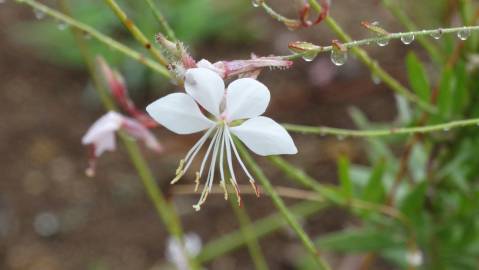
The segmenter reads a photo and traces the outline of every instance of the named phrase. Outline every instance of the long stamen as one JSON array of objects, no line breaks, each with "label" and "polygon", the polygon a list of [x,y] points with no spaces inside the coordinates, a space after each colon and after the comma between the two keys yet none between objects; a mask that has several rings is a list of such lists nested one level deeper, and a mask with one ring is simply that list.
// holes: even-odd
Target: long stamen
[{"label": "long stamen", "polygon": [[230,139],[227,135],[228,135],[228,130],[226,127],[226,135],[223,137],[225,138],[225,142],[227,161],[228,169],[229,169],[231,177],[229,179],[233,186],[235,190],[237,196],[238,204],[241,205],[241,199],[239,187],[237,183],[233,168],[232,161],[231,148],[230,143]]},{"label": "long stamen", "polygon": [[218,138],[219,134],[221,130],[222,129],[218,128],[209,145],[202,162],[201,165],[199,172],[200,177],[201,177],[206,163],[209,157],[211,150],[212,150],[215,143]]},{"label": "long stamen", "polygon": [[[180,162],[179,166],[176,171],[176,175],[175,178],[169,183],[173,184],[180,180],[181,178],[185,173],[191,164],[197,154],[204,144],[211,133],[214,129],[216,127],[212,127],[201,137],[189,151],[184,159],[180,160]],[[186,167],[185,165],[186,162]]]},{"label": "long stamen", "polygon": [[225,177],[224,170],[224,158],[225,144],[226,130],[224,130],[223,135],[222,133],[220,152],[220,157],[219,161],[220,173],[221,178],[220,185],[223,188],[224,192],[224,196],[225,200],[228,200],[228,191],[226,187]]},{"label": "long stamen", "polygon": [[[205,202],[207,198],[209,193],[211,190],[214,178],[215,169],[218,152],[220,142],[224,132],[224,128],[219,128],[216,134],[215,133],[215,137],[212,141],[212,145],[214,143],[213,153],[212,156],[210,166],[208,173],[207,180],[203,189],[203,191],[199,201],[196,205],[193,205],[193,208],[197,211],[201,210],[201,205]],[[200,174],[201,177],[201,171],[199,174]]]},{"label": "long stamen", "polygon": [[226,128],[226,132],[235,155],[240,165],[245,173],[249,178],[249,181],[253,188],[257,197],[261,196],[258,188],[252,176],[249,172],[246,167],[242,161],[234,143],[234,142],[228,128]]}]

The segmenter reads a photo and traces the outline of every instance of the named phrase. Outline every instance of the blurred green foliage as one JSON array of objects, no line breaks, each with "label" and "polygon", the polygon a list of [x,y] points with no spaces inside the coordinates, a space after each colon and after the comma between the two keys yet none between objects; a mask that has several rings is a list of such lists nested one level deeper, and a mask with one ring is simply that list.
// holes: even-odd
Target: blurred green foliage
[{"label": "blurred green foliage", "polygon": [[[479,129],[467,128],[454,130],[445,130],[441,133],[423,135],[417,143],[413,144],[406,170],[400,179],[400,184],[392,204],[409,219],[417,240],[418,248],[422,251],[424,263],[417,269],[452,270],[473,270],[479,268],[479,156],[475,153],[479,148]],[[477,35],[473,35],[461,47],[456,36],[452,35],[443,37],[434,43],[441,49],[443,65],[427,66],[425,61],[410,51],[404,61],[410,87],[421,99],[438,105],[438,114],[428,116],[426,123],[421,123],[422,113],[410,107],[401,97],[397,97],[398,117],[393,126],[401,126],[428,125],[469,118],[479,118],[479,65],[473,60],[479,53]],[[341,157],[338,161],[338,174],[342,188],[348,194],[352,191],[352,197],[376,203],[387,204],[387,195],[391,189],[400,169],[401,156],[410,136],[368,139],[365,149],[371,166],[350,164],[346,157]],[[407,269],[407,253],[411,252],[404,226],[382,214],[357,212],[362,224],[361,228],[351,228],[318,237],[318,245],[324,249],[348,254],[355,253],[373,252],[402,269]],[[392,123],[381,124],[369,122],[365,115],[353,107],[350,114],[359,129],[390,128]],[[460,8],[464,25],[473,25],[471,13],[474,9],[472,1],[461,1]],[[314,269],[312,261],[306,258],[298,264],[300,269]],[[445,8],[445,1],[434,1],[441,8]],[[433,22],[433,16],[424,16]]]}]

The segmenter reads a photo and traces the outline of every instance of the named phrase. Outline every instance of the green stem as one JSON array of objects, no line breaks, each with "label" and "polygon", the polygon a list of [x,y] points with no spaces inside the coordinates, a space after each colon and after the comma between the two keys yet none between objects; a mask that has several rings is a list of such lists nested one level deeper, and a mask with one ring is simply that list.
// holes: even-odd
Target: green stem
[{"label": "green stem", "polygon": [[17,2],[25,4],[30,6],[48,15],[73,27],[78,29],[110,47],[112,49],[118,51],[131,58],[141,63],[166,77],[170,78],[170,72],[163,66],[155,61],[132,49],[105,35],[95,29],[64,14],[44,5],[33,0],[16,0]]},{"label": "green stem", "polygon": [[442,131],[448,131],[451,129],[460,128],[470,126],[475,126],[479,125],[479,118],[459,120],[441,124],[417,127],[413,127],[393,128],[377,130],[354,130],[326,127],[297,125],[293,124],[282,124],[286,129],[292,132],[297,132],[305,134],[334,135],[338,136],[361,137],[374,137],[420,133],[426,133]]},{"label": "green stem", "polygon": [[[382,0],[383,5],[405,26],[408,31],[415,31],[419,28],[416,25],[403,10],[399,7],[397,3],[393,3],[393,1],[389,0]],[[429,40],[429,39],[422,35],[418,35],[418,41],[429,53],[432,59],[438,63],[441,63],[443,58],[440,51],[437,46]]]},{"label": "green stem", "polygon": [[270,156],[269,159],[271,163],[281,170],[286,176],[300,184],[317,192],[325,198],[338,205],[343,207],[347,207],[382,213],[398,220],[405,226],[410,236],[411,242],[415,242],[415,235],[410,220],[399,211],[394,208],[384,205],[376,204],[353,198],[342,198],[334,188],[323,185],[313,178],[308,175],[303,171],[290,164],[290,163],[278,156]]},{"label": "green stem", "polygon": [[323,260],[310,237],[306,233],[285,204],[284,202],[274,189],[269,180],[254,160],[246,150],[242,144],[237,141],[236,140],[236,144],[239,151],[244,160],[249,166],[252,170],[261,184],[266,193],[271,197],[273,203],[280,212],[282,216],[298,236],[302,242],[307,251],[311,254],[317,263],[319,268],[318,269],[326,270],[330,268],[326,261]]},{"label": "green stem", "polygon": [[155,17],[158,21],[164,30],[168,38],[172,40],[173,41],[177,41],[177,39],[174,33],[174,32],[165,18],[157,6],[153,1],[154,0],[145,0],[148,5],[152,11]]},{"label": "green stem", "polygon": [[[246,244],[247,242],[242,232],[238,231],[233,232],[225,235],[217,239],[212,241],[203,247],[201,253],[198,255],[197,260],[202,263],[210,261],[217,257],[237,249]],[[276,213],[254,222],[252,225],[253,233],[255,238],[263,237],[276,231],[284,227],[287,223],[280,213]],[[315,202],[301,202],[289,207],[290,211],[294,214],[296,218],[306,218],[326,208],[327,204]]]},{"label": "green stem", "polygon": [[115,0],[104,0],[106,3],[112,10],[118,18],[132,35],[142,46],[146,48],[157,61],[164,66],[168,65],[167,59],[163,56],[161,52],[154,47],[154,46],[138,27],[136,25],[126,14],[116,2]]},{"label": "green stem", "polygon": [[261,249],[260,245],[256,236],[254,232],[254,228],[251,223],[251,221],[244,207],[239,207],[236,200],[232,198],[229,199],[235,214],[240,224],[240,230],[244,237],[246,241],[250,255],[257,270],[265,270],[269,269]]},{"label": "green stem", "polygon": [[[457,33],[463,31],[479,31],[479,26],[461,26],[463,27],[444,28],[424,30],[405,32],[391,33],[383,35],[376,37],[342,43],[341,45],[346,49],[350,49],[361,46],[375,44],[379,41],[382,41],[396,39],[400,39],[403,37],[407,37],[412,36],[417,37],[428,36],[436,34],[440,35],[444,34],[453,33]],[[282,56],[283,59],[291,60],[299,58],[308,53],[314,52],[316,53],[333,51],[335,49],[333,45],[327,46],[322,46],[314,45],[312,49],[305,50],[305,52]]]}]

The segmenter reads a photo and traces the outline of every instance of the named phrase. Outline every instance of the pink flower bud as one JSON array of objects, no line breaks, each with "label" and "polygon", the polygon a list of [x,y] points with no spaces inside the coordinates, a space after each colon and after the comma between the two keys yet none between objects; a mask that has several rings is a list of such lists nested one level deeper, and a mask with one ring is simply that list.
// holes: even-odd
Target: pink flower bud
[{"label": "pink flower bud", "polygon": [[208,61],[204,59],[200,60],[197,64],[198,67],[206,68],[211,70],[215,72],[225,79],[235,76],[244,77],[251,77],[255,78],[258,76],[262,69],[267,67],[272,68],[288,68],[292,66],[293,62],[288,60],[285,60],[279,57],[274,56],[266,57],[257,57],[254,55],[252,55],[252,59],[244,60],[220,61],[213,64]]},{"label": "pink flower bud", "polygon": [[119,106],[126,112],[131,116],[136,119],[140,122],[145,126],[149,128],[156,127],[158,124],[145,113],[136,108],[134,103],[129,96],[127,88],[125,81],[121,75],[116,71],[111,69],[104,59],[98,56],[97,61],[100,67],[100,69],[107,83],[112,95]]}]

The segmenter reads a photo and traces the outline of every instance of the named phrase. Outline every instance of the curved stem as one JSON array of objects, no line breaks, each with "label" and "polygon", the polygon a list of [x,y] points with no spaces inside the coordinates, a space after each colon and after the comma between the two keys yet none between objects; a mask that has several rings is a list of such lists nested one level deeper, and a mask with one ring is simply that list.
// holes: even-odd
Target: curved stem
[{"label": "curved stem", "polygon": [[114,13],[136,40],[145,48],[146,48],[157,61],[164,66],[168,65],[167,59],[163,56],[161,52],[157,50],[149,40],[143,33],[135,24],[126,14],[116,2],[115,0],[104,0]]},{"label": "curved stem", "polygon": [[167,36],[173,41],[177,41],[176,34],[175,36],[174,32],[165,18],[157,6],[157,5],[154,4],[153,0],[145,0],[151,10],[152,10],[153,14],[157,20],[163,28]]},{"label": "curved stem", "polygon": [[103,34],[92,27],[76,20],[71,17],[66,15],[38,2],[34,0],[16,0],[17,2],[25,4],[30,6],[46,14],[75,28],[80,30],[84,33],[89,35],[108,46],[110,48],[114,50],[118,51],[131,58],[141,63],[166,77],[170,78],[170,72],[163,66],[157,62],[132,49],[109,37]]},{"label": "curved stem", "polygon": [[236,141],[236,145],[241,155],[252,170],[261,184],[265,191],[272,199],[273,203],[280,212],[282,216],[301,240],[303,244],[306,249],[312,256],[315,260],[319,268],[317,269],[326,270],[331,269],[327,262],[322,258],[320,253],[319,253],[310,237],[309,237],[290,211],[281,198],[276,192],[271,184],[269,180],[251,156],[241,144]]},{"label": "curved stem", "polygon": [[245,237],[249,252],[255,266],[255,270],[265,270],[269,269],[263,254],[257,238],[255,235],[253,227],[250,219],[244,207],[239,207],[235,199],[231,197],[229,200],[236,216],[240,224],[240,230]]},{"label": "curved stem", "polygon": [[[429,36],[437,34],[439,35],[451,33],[457,33],[463,31],[479,31],[479,26],[462,26],[464,27],[443,28],[424,30],[405,32],[391,33],[383,35],[376,37],[342,43],[341,45],[346,49],[350,49],[361,46],[375,44],[378,42],[387,40],[400,39],[404,37],[414,36],[415,37]],[[333,51],[335,47],[331,45],[329,46],[314,46],[313,48],[305,50],[305,52],[301,53],[297,53],[285,56],[282,56],[283,59],[290,60],[296,59],[301,57],[306,54],[313,52],[319,53]]]},{"label": "curved stem", "polygon": [[413,127],[393,128],[377,130],[355,130],[326,127],[320,127],[290,124],[282,124],[286,129],[292,132],[297,132],[305,134],[334,135],[339,136],[362,137],[376,137],[396,135],[401,135],[419,133],[427,133],[441,131],[448,131],[451,129],[479,125],[479,118],[475,118],[473,119],[468,119],[449,122],[448,123],[425,126],[417,127]]}]

